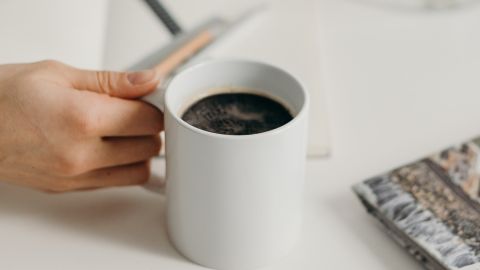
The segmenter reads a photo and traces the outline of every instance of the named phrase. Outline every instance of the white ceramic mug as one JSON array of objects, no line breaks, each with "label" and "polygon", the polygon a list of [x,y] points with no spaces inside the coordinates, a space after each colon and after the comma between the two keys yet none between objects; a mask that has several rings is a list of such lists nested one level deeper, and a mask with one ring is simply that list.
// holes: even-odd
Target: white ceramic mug
[{"label": "white ceramic mug", "polygon": [[[166,163],[167,229],[171,241],[178,251],[196,263],[215,269],[250,269],[266,265],[288,253],[298,238],[301,230],[304,177],[304,169],[306,160],[308,95],[301,83],[290,74],[276,67],[258,62],[238,60],[214,60],[195,65],[184,70],[169,83],[164,94],[159,90],[143,99],[164,111],[165,123]],[[281,127],[262,133],[247,135],[225,135],[208,132],[192,126],[182,120],[181,115],[189,106],[201,98],[230,87],[236,91],[251,91],[265,95],[279,101],[289,109],[294,116],[293,120]]]}]

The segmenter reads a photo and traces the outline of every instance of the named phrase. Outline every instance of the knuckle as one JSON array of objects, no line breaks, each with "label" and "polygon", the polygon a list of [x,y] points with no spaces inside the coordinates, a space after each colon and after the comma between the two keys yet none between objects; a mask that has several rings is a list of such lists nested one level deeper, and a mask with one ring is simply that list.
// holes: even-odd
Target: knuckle
[{"label": "knuckle", "polygon": [[84,154],[80,151],[67,151],[64,153],[59,155],[54,162],[54,167],[52,168],[55,173],[60,176],[66,177],[70,177],[78,175],[84,172],[86,167],[86,163],[85,161]]},{"label": "knuckle", "polygon": [[66,177],[75,176],[77,172],[76,164],[74,164],[71,160],[63,158],[59,158],[55,163],[53,170],[57,175]]},{"label": "knuckle", "polygon": [[94,113],[81,107],[73,105],[71,107],[69,120],[70,124],[68,125],[73,129],[72,131],[77,135],[82,135],[86,136],[91,135],[95,135],[98,128],[98,117],[96,117]]},{"label": "knuckle", "polygon": [[58,61],[50,59],[46,59],[48,60],[44,60],[37,62],[37,65],[40,70],[41,69],[55,70],[63,68],[65,65],[62,63]]},{"label": "knuckle", "polygon": [[74,130],[80,134],[78,135],[91,135],[95,134],[96,128],[97,130],[96,125],[94,120],[90,117],[88,115],[81,115],[76,118],[75,124],[74,126],[76,130]]}]

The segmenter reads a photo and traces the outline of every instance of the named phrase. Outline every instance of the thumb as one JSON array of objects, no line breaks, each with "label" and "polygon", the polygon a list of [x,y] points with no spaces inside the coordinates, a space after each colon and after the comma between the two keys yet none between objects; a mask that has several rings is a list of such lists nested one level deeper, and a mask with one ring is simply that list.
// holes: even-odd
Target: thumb
[{"label": "thumb", "polygon": [[159,82],[159,77],[154,69],[132,72],[93,71],[76,69],[74,67],[70,79],[71,86],[76,89],[90,91],[107,94],[114,97],[127,98],[137,98],[145,95],[153,91]]}]

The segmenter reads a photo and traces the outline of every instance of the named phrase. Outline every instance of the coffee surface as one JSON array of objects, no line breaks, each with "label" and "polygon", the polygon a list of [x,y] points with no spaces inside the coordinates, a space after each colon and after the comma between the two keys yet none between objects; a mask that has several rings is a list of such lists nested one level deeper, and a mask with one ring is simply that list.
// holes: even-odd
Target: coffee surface
[{"label": "coffee surface", "polygon": [[193,126],[203,130],[215,133],[230,135],[246,135],[264,132],[277,128],[289,122],[293,118],[289,111],[281,104],[269,98],[260,95],[245,93],[223,93],[209,96],[198,101],[189,107],[182,116],[182,119]]}]

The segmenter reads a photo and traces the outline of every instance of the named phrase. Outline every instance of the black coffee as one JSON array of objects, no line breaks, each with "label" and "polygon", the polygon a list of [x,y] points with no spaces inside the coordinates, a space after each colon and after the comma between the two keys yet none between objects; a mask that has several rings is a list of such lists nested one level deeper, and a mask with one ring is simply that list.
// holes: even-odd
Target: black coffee
[{"label": "black coffee", "polygon": [[231,135],[246,135],[264,132],[274,129],[283,125],[290,121],[293,117],[285,107],[279,103],[269,98],[255,94],[241,93],[226,93],[209,96],[198,101],[188,108],[181,118],[192,126],[203,130],[215,133]]}]

